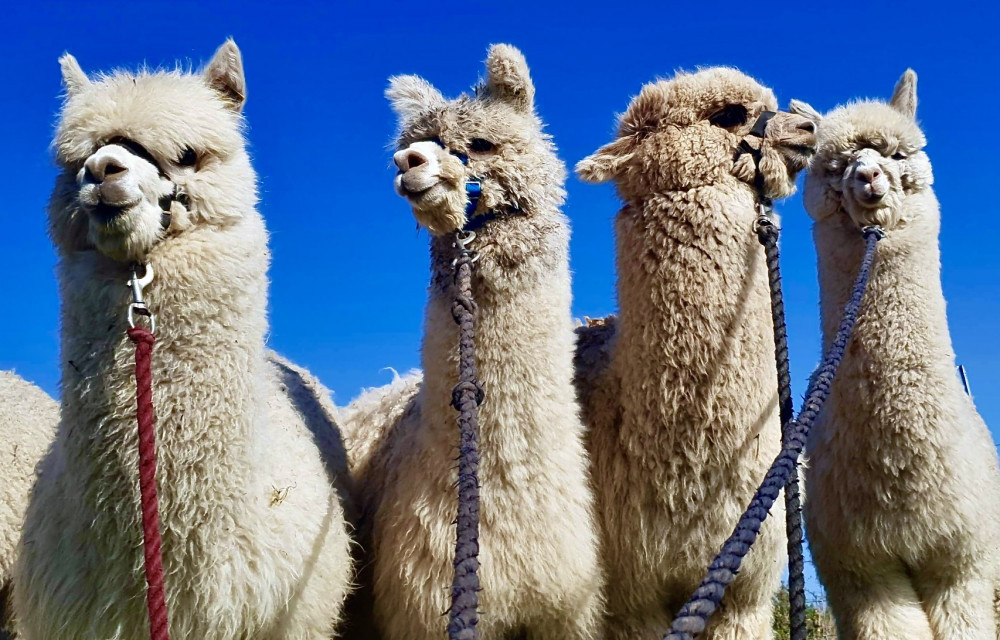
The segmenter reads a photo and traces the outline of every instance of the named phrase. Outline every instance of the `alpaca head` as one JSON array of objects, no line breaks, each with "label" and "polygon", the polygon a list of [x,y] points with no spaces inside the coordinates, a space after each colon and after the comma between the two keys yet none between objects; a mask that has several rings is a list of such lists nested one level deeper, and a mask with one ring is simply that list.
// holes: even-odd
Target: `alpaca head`
[{"label": "alpaca head", "polygon": [[53,146],[60,172],[49,207],[50,233],[62,253],[95,249],[115,261],[144,261],[155,246],[198,226],[223,224],[246,213],[256,202],[255,179],[244,147],[242,109],[246,94],[240,51],[231,40],[224,44],[201,73],[161,72],[116,73],[89,78],[69,53],[60,58],[66,95]]},{"label": "alpaca head", "polygon": [[[398,76],[391,78],[386,94],[399,118],[400,129],[394,161],[398,168],[395,184],[396,191],[409,201],[418,222],[436,236],[462,229],[469,218],[489,212],[517,212],[530,216],[546,206],[557,206],[562,202],[565,168],[555,155],[554,146],[534,111],[534,88],[524,56],[513,46],[498,44],[491,47],[486,60],[487,77],[472,96],[464,95],[450,101],[424,79],[417,76]],[[481,184],[481,195],[475,210],[465,213],[470,202],[465,185],[472,180]]]},{"label": "alpaca head", "polygon": [[907,195],[929,188],[933,181],[930,161],[923,150],[926,140],[915,119],[917,101],[916,92],[917,75],[909,69],[900,77],[890,102],[858,101],[838,108],[822,117],[807,104],[793,101],[792,109],[810,116],[819,123],[817,155],[810,168],[804,195],[806,207],[812,217],[821,220],[845,214],[859,227],[877,224],[889,229],[907,221],[903,201]]},{"label": "alpaca head", "polygon": [[575,167],[581,178],[589,182],[615,181],[622,197],[627,200],[663,191],[684,191],[725,181],[732,176],[753,188],[759,187],[762,196],[770,199],[783,197],[793,192],[796,173],[806,167],[815,145],[814,125],[808,118],[779,111],[767,122],[762,136],[754,135],[754,127],[761,113],[777,111],[777,102],[772,92],[741,72],[728,68],[710,68],[691,74],[681,73],[670,80],[646,84],[620,118],[618,138],[583,160]]}]

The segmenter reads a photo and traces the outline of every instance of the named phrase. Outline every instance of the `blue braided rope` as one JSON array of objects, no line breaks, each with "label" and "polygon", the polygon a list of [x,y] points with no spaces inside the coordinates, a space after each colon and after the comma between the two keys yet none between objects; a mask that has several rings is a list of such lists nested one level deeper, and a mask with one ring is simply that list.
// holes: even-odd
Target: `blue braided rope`
[{"label": "blue braided rope", "polygon": [[[782,291],[778,240],[781,229],[765,216],[758,219],[757,228],[758,239],[765,249],[769,278],[779,399],[779,412],[782,431],[782,446],[787,442],[787,428],[794,416],[786,322]],[[789,622],[790,640],[807,640],[802,516],[798,472],[792,472],[784,489],[785,502],[788,566]]]},{"label": "blue braided rope", "polygon": [[708,621],[720,605],[727,586],[734,580],[744,558],[757,538],[759,531],[778,495],[796,469],[796,461],[803,451],[809,430],[829,395],[832,383],[851,335],[866,288],[877,244],[884,235],[879,227],[866,227],[863,231],[866,244],[865,254],[835,338],[811,384],[802,408],[797,418],[788,424],[783,447],[733,532],[709,567],[707,574],[688,602],[681,608],[664,640],[691,640],[705,629]]}]

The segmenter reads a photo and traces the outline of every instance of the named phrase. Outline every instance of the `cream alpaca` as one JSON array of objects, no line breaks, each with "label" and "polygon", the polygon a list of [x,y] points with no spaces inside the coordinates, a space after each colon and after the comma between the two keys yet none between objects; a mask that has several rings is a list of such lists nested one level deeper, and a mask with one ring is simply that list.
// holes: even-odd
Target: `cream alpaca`
[{"label": "cream alpaca", "polygon": [[[465,225],[465,182],[473,175],[482,182],[482,197],[474,217],[494,210],[502,215],[479,230],[474,246],[481,256],[474,271],[478,374],[488,396],[480,409],[481,440],[480,634],[486,640],[526,633],[531,638],[594,638],[600,619],[600,573],[581,425],[572,382],[573,327],[570,312],[567,223],[560,211],[565,170],[533,109],[534,90],[523,55],[511,46],[494,45],[486,58],[487,78],[475,95],[448,101],[423,79],[413,76],[393,77],[387,94],[400,117],[397,190],[408,199],[419,222],[431,231],[431,277],[423,352],[424,379],[421,389],[413,376],[402,379],[391,389],[362,396],[348,411],[345,429],[360,484],[368,494],[363,505],[371,526],[376,624],[388,639],[445,637],[455,541],[457,413],[449,404],[457,376],[457,329],[451,311],[454,295],[451,262],[456,254],[450,232]],[[467,168],[458,158],[431,140],[469,156]],[[402,397],[418,393],[408,405]]]},{"label": "cream alpaca", "polygon": [[53,439],[59,419],[59,405],[38,387],[22,379],[12,372],[0,371],[0,638],[4,637],[4,619],[8,613],[7,602],[17,543],[20,537],[30,492],[35,482],[35,468]]},{"label": "cream alpaca", "polygon": [[[616,219],[620,315],[612,325],[581,330],[579,385],[587,424],[607,580],[608,638],[660,638],[703,577],[706,567],[732,529],[780,447],[771,316],[764,254],[752,229],[756,217],[754,156],[736,151],[742,139],[760,152],[759,172],[765,197],[778,198],[793,192],[795,173],[804,168],[815,139],[810,121],[781,111],[768,122],[763,139],[748,135],[759,114],[777,109],[773,93],[734,69],[713,68],[646,85],[621,118],[618,138],[578,164],[578,175],[590,182],[614,181],[625,204]],[[771,637],[771,602],[782,572],[784,540],[781,508],[776,506],[705,637],[746,640]]]},{"label": "cream alpaca", "polygon": [[[996,622],[991,612],[1000,566],[1000,479],[996,451],[986,427],[957,379],[940,280],[939,213],[924,136],[916,122],[916,74],[905,72],[889,104],[862,100],[834,110],[819,121],[819,150],[805,183],[805,205],[815,224],[825,343],[830,344],[863,254],[862,225],[880,224],[888,235],[878,246],[875,265],[854,332],[825,408],[810,436],[806,517],[812,552],[843,639],[995,640]],[[805,104],[793,105],[819,119]]]},{"label": "cream alpaca", "polygon": [[[118,640],[147,638],[136,464],[133,347],[125,336],[130,261],[151,263],[156,275],[145,294],[157,318],[157,345],[153,355],[154,400],[157,412],[158,478],[165,579],[172,637],[217,640],[330,638],[350,579],[349,540],[335,482],[338,455],[319,401],[306,402],[315,388],[288,366],[265,359],[268,238],[256,205],[256,182],[242,135],[245,88],[240,52],[231,40],[223,45],[202,74],[163,72],[118,73],[89,80],[69,54],[61,60],[67,95],[54,145],[61,171],[50,203],[50,232],[58,251],[62,317],[62,419],[54,447],[42,463],[40,480],[28,511],[14,585],[15,610],[25,639]],[[176,191],[168,227],[161,210],[161,199]]]}]

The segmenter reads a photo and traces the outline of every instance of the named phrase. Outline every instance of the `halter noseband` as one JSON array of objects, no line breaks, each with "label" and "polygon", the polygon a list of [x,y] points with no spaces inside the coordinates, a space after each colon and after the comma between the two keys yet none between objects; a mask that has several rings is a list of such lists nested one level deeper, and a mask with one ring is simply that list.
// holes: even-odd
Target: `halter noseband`
[{"label": "halter noseband", "polygon": [[178,192],[177,185],[153,155],[141,144],[129,138],[122,136],[116,136],[100,146],[114,145],[122,147],[134,155],[152,164],[160,176],[172,184],[172,189],[170,193],[160,197],[158,203],[161,210],[161,225],[164,229],[168,228],[171,222],[171,206],[175,200],[185,207],[189,207],[189,200],[186,194]]},{"label": "halter noseband", "polygon": [[[477,231],[490,222],[521,214],[520,209],[514,208],[505,212],[488,211],[479,215],[473,215],[478,207],[478,204],[482,194],[482,183],[479,179],[473,178],[466,181],[465,190],[469,201],[465,210],[467,221],[462,230],[467,231]],[[448,148],[437,136],[427,140],[436,144],[457,158],[463,165],[467,166],[469,159],[467,154]]]},{"label": "halter noseband", "polygon": [[[737,158],[744,153],[750,154],[754,161],[755,171],[754,186],[756,190],[758,199],[763,206],[770,207],[771,202],[770,198],[765,197],[763,192],[764,186],[764,180],[763,175],[760,170],[760,163],[762,156],[762,147],[755,149],[748,143],[745,136],[740,142],[736,154]],[[758,117],[747,136],[751,136],[759,138],[763,140],[768,123],[777,113],[773,111],[763,111]]]}]

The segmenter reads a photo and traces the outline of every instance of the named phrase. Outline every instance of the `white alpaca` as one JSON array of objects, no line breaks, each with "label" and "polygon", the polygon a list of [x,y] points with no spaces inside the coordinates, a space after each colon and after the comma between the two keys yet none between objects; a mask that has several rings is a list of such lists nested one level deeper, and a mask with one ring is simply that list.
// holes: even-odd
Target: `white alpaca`
[{"label": "white alpaca", "polygon": [[825,407],[811,434],[808,449],[806,521],[815,565],[828,594],[842,640],[994,640],[997,635],[992,603],[1000,569],[1000,480],[996,450],[986,427],[957,378],[940,279],[939,231],[940,217],[923,133],[916,122],[916,74],[905,72],[889,104],[864,100],[838,108],[821,119],[805,104],[792,105],[819,121],[819,150],[805,183],[805,205],[815,224],[825,345],[831,342],[863,254],[861,227],[878,223],[888,234],[878,245],[875,265],[854,331]]},{"label": "white alpaca", "polygon": [[157,416],[158,479],[166,590],[172,637],[195,639],[329,639],[350,580],[349,539],[335,481],[343,462],[321,399],[308,400],[317,387],[286,364],[265,359],[268,248],[266,229],[256,209],[256,181],[242,137],[245,88],[240,52],[231,40],[222,46],[202,74],[167,72],[116,73],[89,80],[69,54],[61,60],[67,95],[54,145],[61,171],[50,203],[50,232],[58,251],[62,315],[62,418],[54,447],[41,464],[40,480],[28,511],[14,583],[15,614],[26,640],[119,640],[148,638],[138,494],[133,346],[125,334],[130,262],[150,263],[156,274],[145,295],[156,317],[157,344],[152,357],[153,395]]},{"label": "white alpaca", "polygon": [[[375,623],[391,639],[445,638],[455,544],[457,413],[450,403],[457,376],[457,329],[451,310],[454,298],[452,232],[466,224],[466,181],[475,176],[482,184],[482,197],[470,220],[494,211],[499,216],[478,230],[474,246],[480,257],[474,271],[477,370],[487,396],[480,410],[480,580],[480,635],[487,640],[513,637],[586,639],[596,637],[601,608],[597,542],[580,421],[572,381],[573,327],[571,318],[567,222],[560,211],[565,171],[533,108],[534,89],[522,54],[511,46],[495,44],[487,57],[487,79],[474,95],[448,101],[423,79],[412,76],[394,77],[387,93],[401,119],[396,190],[409,201],[419,222],[431,230],[431,277],[423,351],[424,380],[408,375],[386,390],[372,391],[348,408],[345,432],[370,529]],[[458,152],[468,156],[467,167],[457,158]]]},{"label": "white alpaca", "polygon": [[[803,117],[781,112],[773,115],[760,137],[750,135],[760,114],[777,109],[773,92],[734,69],[713,68],[646,85],[621,117],[618,137],[576,166],[579,176],[592,183],[613,180],[624,203],[616,219],[619,315],[615,321],[580,330],[578,382],[586,420],[607,579],[608,637],[625,640],[661,638],[703,577],[710,561],[730,534],[780,447],[773,332],[764,253],[753,231],[756,195],[777,199],[794,191],[794,174],[805,167],[814,139],[813,125]],[[784,562],[783,508],[775,506],[704,637],[731,640],[770,638],[773,600]]]},{"label": "white alpaca", "polygon": [[53,440],[59,420],[59,405],[41,389],[8,371],[0,371],[0,638],[4,637],[5,619],[8,614],[7,603],[17,544],[20,537],[30,492],[35,482],[35,467]]}]

